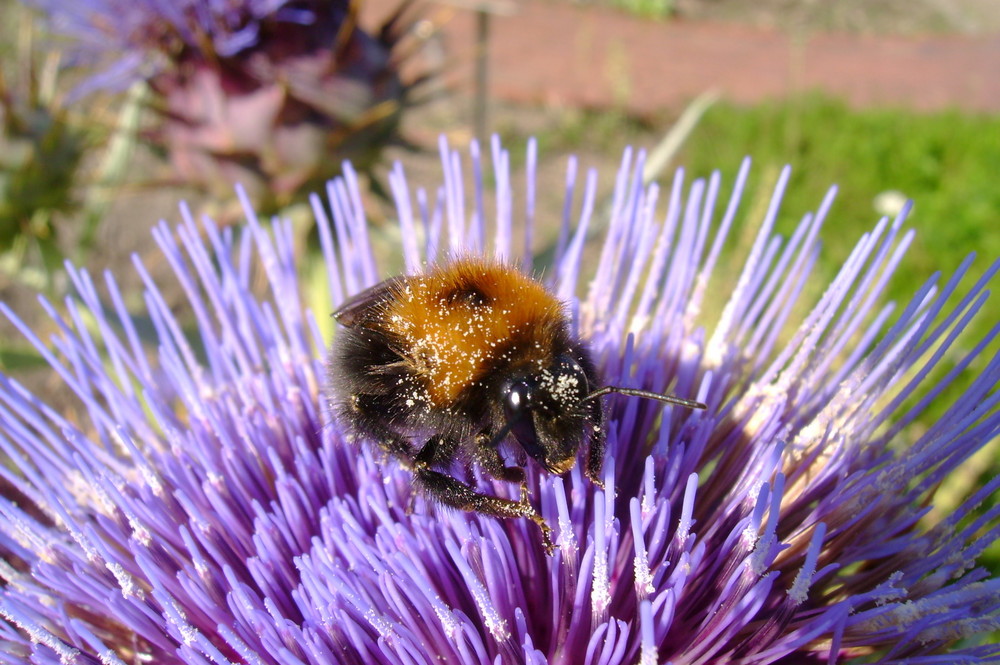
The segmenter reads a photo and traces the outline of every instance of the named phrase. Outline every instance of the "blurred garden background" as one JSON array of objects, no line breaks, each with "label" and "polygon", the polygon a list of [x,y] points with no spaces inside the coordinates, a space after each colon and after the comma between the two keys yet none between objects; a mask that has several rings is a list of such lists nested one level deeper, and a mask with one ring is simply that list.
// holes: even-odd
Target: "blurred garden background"
[{"label": "blurred garden background", "polygon": [[[46,336],[37,293],[59,302],[68,289],[61,267],[64,258],[87,266],[95,276],[110,269],[141,305],[140,279],[130,267],[132,253],[166,272],[149,232],[160,219],[179,221],[179,202],[230,225],[242,217],[231,183],[241,181],[259,211],[291,218],[300,230],[304,270],[317,258],[306,195],[340,172],[341,160],[352,159],[368,195],[364,204],[391,244],[393,210],[385,178],[394,161],[403,162],[411,186],[437,186],[439,135],[458,146],[496,133],[521,167],[530,136],[539,142],[538,220],[561,215],[568,155],[601,173],[600,192],[610,192],[623,149],[630,145],[650,151],[649,178],[669,186],[676,168],[685,167],[688,181],[719,169],[728,188],[744,155],[754,159],[749,198],[739,218],[746,226],[745,251],[782,165],[795,169],[778,226],[788,232],[836,184],[840,190],[826,229],[820,284],[827,283],[860,235],[912,198],[916,240],[889,293],[911,293],[935,271],[953,272],[971,250],[979,254],[977,275],[1000,251],[1000,5],[992,0],[906,0],[825,2],[813,0],[441,0],[401,5],[395,0],[297,4],[333,7],[325,44],[292,16],[263,21],[255,34],[236,31],[211,44],[211,34],[158,32],[129,12],[108,21],[122,42],[101,43],[99,30],[82,30],[72,14],[52,23],[42,20],[59,2],[0,0],[0,299]],[[0,369],[58,401],[61,382],[6,320],[0,320]],[[941,493],[942,505],[1000,471],[995,442]],[[964,340],[948,351],[958,359],[1000,319],[995,298]],[[972,377],[996,354],[996,344],[964,372]],[[540,254],[555,236],[537,238]]]}]

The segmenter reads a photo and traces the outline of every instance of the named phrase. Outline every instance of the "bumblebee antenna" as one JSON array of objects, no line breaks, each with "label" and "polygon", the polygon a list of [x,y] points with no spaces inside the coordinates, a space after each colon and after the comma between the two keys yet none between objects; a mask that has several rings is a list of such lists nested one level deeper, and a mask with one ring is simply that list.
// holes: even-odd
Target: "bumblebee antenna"
[{"label": "bumblebee antenna", "polygon": [[605,386],[595,391],[584,397],[583,401],[587,401],[598,398],[611,393],[615,393],[643,398],[656,400],[661,402],[675,404],[694,409],[706,409],[707,405],[700,402],[644,390],[613,386]]}]

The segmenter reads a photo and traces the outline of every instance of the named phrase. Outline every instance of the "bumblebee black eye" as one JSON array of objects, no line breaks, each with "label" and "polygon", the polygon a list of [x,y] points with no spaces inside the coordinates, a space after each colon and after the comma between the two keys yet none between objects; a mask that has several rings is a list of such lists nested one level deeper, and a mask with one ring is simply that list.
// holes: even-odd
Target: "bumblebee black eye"
[{"label": "bumblebee black eye", "polygon": [[505,414],[509,421],[513,421],[523,417],[528,410],[531,397],[531,386],[525,381],[515,381],[508,384],[505,388],[503,401]]},{"label": "bumblebee black eye", "polygon": [[532,387],[528,382],[522,380],[509,383],[505,389],[503,401],[505,418],[511,431],[524,447],[536,444],[536,438],[531,410],[532,410]]},{"label": "bumblebee black eye", "polygon": [[545,452],[539,444],[532,414],[532,387],[526,380],[512,381],[505,387],[503,399],[504,411],[510,431],[526,453],[535,459],[544,462],[545,458]]}]

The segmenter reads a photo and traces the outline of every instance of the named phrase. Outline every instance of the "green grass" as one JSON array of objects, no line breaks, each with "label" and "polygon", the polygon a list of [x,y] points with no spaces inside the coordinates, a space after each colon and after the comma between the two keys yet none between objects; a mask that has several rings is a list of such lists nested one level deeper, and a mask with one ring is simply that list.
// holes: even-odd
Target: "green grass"
[{"label": "green grass", "polygon": [[672,15],[675,9],[675,4],[674,0],[612,0],[611,5],[617,8],[641,17],[650,18],[665,18]]},{"label": "green grass", "polygon": [[[902,275],[921,280],[937,269],[956,266],[971,249],[988,258],[1000,256],[1000,117],[952,112],[925,114],[896,110],[852,111],[840,103],[819,97],[808,97],[788,103],[771,104],[745,109],[722,105],[710,110],[688,142],[680,160],[693,174],[702,175],[720,167],[730,183],[742,156],[752,155],[758,175],[791,163],[794,169],[784,207],[789,213],[813,209],[831,183],[839,185],[839,193],[830,222],[837,232],[823,235],[831,255],[844,257],[856,240],[856,232],[869,228],[878,216],[872,201],[882,192],[896,189],[916,202],[909,224],[920,231],[916,243],[907,258]],[[913,280],[897,280],[896,294],[911,291]],[[780,222],[785,231],[790,230],[798,218],[787,214]]]}]

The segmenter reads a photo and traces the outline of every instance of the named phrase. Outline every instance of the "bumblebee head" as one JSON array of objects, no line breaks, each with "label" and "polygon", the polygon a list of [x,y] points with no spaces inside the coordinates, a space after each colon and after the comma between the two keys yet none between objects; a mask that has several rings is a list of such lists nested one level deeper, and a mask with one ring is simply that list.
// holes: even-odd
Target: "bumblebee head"
[{"label": "bumblebee head", "polygon": [[573,468],[581,442],[585,421],[594,418],[594,409],[586,403],[590,392],[590,380],[586,371],[579,362],[567,355],[560,355],[553,363],[539,371],[518,373],[502,385],[502,400],[507,429],[525,452],[551,473],[561,475]]},{"label": "bumblebee head", "polygon": [[519,372],[502,384],[502,403],[506,424],[497,440],[512,435],[525,452],[551,473],[562,475],[573,468],[580,447],[587,436],[599,438],[598,444],[602,443],[603,435],[595,432],[602,422],[600,398],[611,393],[616,393],[699,409],[707,408],[704,403],[649,391],[613,386],[606,386],[594,389],[595,377],[592,369],[588,371],[579,361],[568,355],[558,355],[550,365],[534,372]]}]

